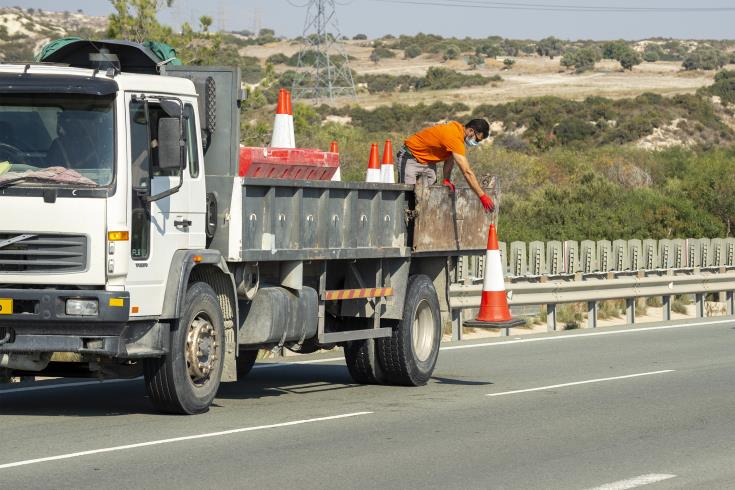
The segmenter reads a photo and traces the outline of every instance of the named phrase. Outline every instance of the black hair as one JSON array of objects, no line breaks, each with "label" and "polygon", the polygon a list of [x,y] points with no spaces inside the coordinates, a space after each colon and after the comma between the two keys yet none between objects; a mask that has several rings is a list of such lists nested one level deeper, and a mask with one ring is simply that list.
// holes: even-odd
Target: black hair
[{"label": "black hair", "polygon": [[488,137],[490,128],[489,124],[486,120],[482,119],[473,119],[466,124],[465,128],[473,129],[476,133],[480,133],[484,135],[484,137]]}]

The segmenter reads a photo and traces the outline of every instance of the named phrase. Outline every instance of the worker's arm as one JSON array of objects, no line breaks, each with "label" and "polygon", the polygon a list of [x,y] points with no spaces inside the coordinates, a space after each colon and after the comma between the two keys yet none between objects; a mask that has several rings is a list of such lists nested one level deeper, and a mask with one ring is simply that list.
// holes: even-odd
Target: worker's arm
[{"label": "worker's arm", "polygon": [[487,212],[491,212],[496,208],[491,198],[484,192],[468,162],[467,158],[463,155],[453,152],[453,159],[462,172],[466,181],[479,198]]},{"label": "worker's arm", "polygon": [[443,178],[449,180],[451,180],[451,174],[454,167],[454,161],[455,163],[454,157],[451,157],[446,159],[443,165]]},{"label": "worker's arm", "polygon": [[[480,197],[485,194],[478,181],[465,156],[457,153],[453,153],[453,160],[458,166],[471,189]],[[445,171],[445,177],[446,175],[446,169]]]}]

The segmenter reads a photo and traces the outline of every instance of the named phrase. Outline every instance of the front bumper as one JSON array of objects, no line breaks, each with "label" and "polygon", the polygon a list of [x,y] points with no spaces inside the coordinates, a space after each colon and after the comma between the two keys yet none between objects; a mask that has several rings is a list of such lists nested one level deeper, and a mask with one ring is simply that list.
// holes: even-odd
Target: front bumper
[{"label": "front bumper", "polygon": [[[131,322],[129,315],[129,293],[94,290],[16,289],[0,289],[0,299],[13,299],[13,314],[0,314],[0,353],[45,352],[69,352],[125,359],[162,356],[168,349],[168,325],[159,323],[154,320]],[[99,311],[97,316],[72,316],[66,314],[66,299],[97,299]]]}]

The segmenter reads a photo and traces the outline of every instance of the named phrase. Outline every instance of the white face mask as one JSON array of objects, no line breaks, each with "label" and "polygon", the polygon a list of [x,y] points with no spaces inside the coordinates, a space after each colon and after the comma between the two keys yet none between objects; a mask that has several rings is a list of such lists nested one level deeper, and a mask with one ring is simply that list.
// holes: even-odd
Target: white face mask
[{"label": "white face mask", "polygon": [[465,143],[467,146],[474,147],[480,144],[479,143],[475,138],[466,137],[465,139]]}]

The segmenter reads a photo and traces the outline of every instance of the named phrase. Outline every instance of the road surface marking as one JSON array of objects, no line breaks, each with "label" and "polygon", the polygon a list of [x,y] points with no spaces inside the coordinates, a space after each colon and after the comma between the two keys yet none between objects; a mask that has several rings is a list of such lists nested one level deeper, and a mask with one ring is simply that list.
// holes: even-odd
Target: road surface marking
[{"label": "road surface marking", "polygon": [[9,393],[13,393],[34,391],[75,387],[94,385],[104,385],[112,383],[117,383],[135,381],[142,378],[135,378],[133,379],[116,379],[101,381],[90,381],[53,384],[46,384],[39,386],[29,386],[18,388],[4,389],[0,389],[0,395]]},{"label": "road surface marking", "polygon": [[216,432],[158,440],[132,444],[85,451],[27,460],[4,464],[0,464],[0,470],[41,463],[75,458],[99,454],[173,443],[199,439],[218,437],[247,432],[285,427],[355,417],[374,413],[365,411],[317,418],[298,420],[282,423],[234,429]]},{"label": "road surface marking", "polygon": [[661,371],[656,371],[620,376],[595,379],[582,381],[559,384],[527,389],[487,394],[486,396],[492,397],[523,393],[548,390],[551,389],[571,386],[595,383],[625,379],[660,374],[675,372],[675,370],[659,370]]},{"label": "road surface marking", "polygon": [[676,475],[670,474],[647,474],[628,479],[610,483],[590,489],[591,490],[627,490],[677,477]]},{"label": "road surface marking", "polygon": [[545,337],[500,341],[483,343],[462,345],[457,345],[442,347],[441,350],[450,350],[467,349],[483,347],[502,346],[512,344],[535,342],[569,340],[584,337],[607,335],[627,334],[650,331],[682,328],[696,326],[714,325],[728,323],[735,323],[734,319],[724,320],[706,322],[702,322],[672,325],[667,325],[652,327],[632,328],[627,330],[605,331],[578,334],[566,335],[555,337]]},{"label": "road surface marking", "polygon": [[[534,342],[569,340],[584,337],[589,337],[603,335],[610,335],[625,334],[659,330],[674,329],[697,326],[717,325],[727,323],[735,323],[735,320],[723,320],[651,327],[634,328],[628,330],[602,331],[553,337],[544,337],[491,342],[461,345],[456,345],[440,347],[441,351],[503,346],[507,345]],[[66,383],[42,386],[37,386],[20,388],[0,389],[0,397],[3,394],[50,389],[57,389],[67,387],[77,387],[104,384],[115,382],[137,381],[141,378],[129,380],[113,380]],[[303,361],[256,364],[252,369],[266,369],[284,367],[289,367],[302,364],[312,364],[344,361],[343,356],[334,358],[318,359]]]}]

